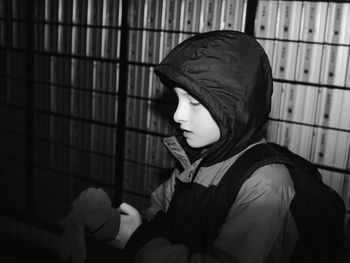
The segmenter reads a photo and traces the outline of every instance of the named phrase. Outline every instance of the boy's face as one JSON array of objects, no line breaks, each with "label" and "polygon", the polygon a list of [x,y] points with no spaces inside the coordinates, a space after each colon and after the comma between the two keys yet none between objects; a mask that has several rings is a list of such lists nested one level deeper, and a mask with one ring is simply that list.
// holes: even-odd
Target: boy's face
[{"label": "boy's face", "polygon": [[210,113],[206,108],[184,90],[175,86],[175,92],[178,98],[178,105],[173,117],[175,122],[179,123],[184,136],[187,142],[191,147],[195,148],[199,148],[207,146],[219,140],[220,136],[220,130]]}]

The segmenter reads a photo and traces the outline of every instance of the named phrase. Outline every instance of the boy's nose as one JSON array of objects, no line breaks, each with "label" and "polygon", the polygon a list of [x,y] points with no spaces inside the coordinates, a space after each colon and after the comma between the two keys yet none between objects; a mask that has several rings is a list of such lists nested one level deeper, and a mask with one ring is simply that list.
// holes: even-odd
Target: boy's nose
[{"label": "boy's nose", "polygon": [[182,123],[185,122],[186,118],[186,114],[184,109],[180,106],[180,105],[179,103],[174,113],[173,117],[174,121],[178,123]]}]

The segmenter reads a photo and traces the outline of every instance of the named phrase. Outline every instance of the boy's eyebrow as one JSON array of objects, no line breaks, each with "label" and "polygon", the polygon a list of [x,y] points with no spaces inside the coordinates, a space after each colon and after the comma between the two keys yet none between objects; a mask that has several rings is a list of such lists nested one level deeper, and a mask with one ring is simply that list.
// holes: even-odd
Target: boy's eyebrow
[{"label": "boy's eyebrow", "polygon": [[188,94],[188,97],[193,100],[197,102],[199,102],[198,99],[197,99],[194,97]]},{"label": "boy's eyebrow", "polygon": [[197,102],[198,100],[194,97],[188,93],[186,92],[187,93],[182,94],[188,98],[188,99],[193,100]]}]

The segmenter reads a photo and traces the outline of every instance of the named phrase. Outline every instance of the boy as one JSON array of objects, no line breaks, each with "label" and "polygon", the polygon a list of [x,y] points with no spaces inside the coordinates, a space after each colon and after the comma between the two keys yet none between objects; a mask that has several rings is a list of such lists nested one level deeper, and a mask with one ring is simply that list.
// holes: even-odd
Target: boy
[{"label": "boy", "polygon": [[112,244],[122,248],[137,262],[289,262],[298,237],[298,232],[289,207],[295,193],[292,180],[286,167],[282,164],[270,164],[258,169],[241,187],[233,204],[225,210],[217,188],[228,169],[242,153],[254,145],[266,142],[264,136],[271,105],[272,83],[271,68],[266,54],[254,38],[243,33],[232,31],[213,31],[191,37],[173,49],[154,70],[164,85],[173,89],[178,97],[178,105],[174,115],[174,121],[179,124],[182,134],[179,138],[172,137],[164,139],[164,143],[181,164],[180,168],[175,169],[171,177],[151,195],[152,204],[147,211],[147,220],[142,221],[140,214],[136,209],[125,203],[120,206],[121,214],[119,232]]}]

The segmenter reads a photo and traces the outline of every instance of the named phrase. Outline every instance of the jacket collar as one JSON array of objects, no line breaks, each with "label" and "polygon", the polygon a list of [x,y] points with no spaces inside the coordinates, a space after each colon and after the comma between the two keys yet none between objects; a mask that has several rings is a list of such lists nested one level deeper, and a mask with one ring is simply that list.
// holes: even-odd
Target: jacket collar
[{"label": "jacket collar", "polygon": [[[162,139],[162,141],[165,146],[181,165],[184,170],[189,169],[192,164],[186,152],[179,142],[177,138],[174,136],[169,136],[171,137],[166,137]],[[250,145],[243,150],[237,154],[231,157],[234,161],[235,160],[242,154],[247,150],[257,144],[264,143],[266,143],[266,140],[267,139],[263,138],[258,141]],[[202,158],[198,159],[200,160],[196,160],[196,164],[200,162]]]},{"label": "jacket collar", "polygon": [[183,168],[185,170],[191,166],[191,162],[185,151],[180,144],[175,136],[171,136],[171,137],[162,138],[164,139],[162,141],[165,146],[179,162]]}]

